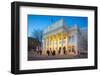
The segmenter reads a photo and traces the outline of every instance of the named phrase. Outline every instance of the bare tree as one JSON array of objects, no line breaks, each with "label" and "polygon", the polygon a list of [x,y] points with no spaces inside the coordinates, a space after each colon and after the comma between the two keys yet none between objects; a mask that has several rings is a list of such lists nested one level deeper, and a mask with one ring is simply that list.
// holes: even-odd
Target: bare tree
[{"label": "bare tree", "polygon": [[36,29],[37,30],[33,30],[32,33],[32,37],[36,38],[39,42],[42,42],[43,32],[42,30]]}]

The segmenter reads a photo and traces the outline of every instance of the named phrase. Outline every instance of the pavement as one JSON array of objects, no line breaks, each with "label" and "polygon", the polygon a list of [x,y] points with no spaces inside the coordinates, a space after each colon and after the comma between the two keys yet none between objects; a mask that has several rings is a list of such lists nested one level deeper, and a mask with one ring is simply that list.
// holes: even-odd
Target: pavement
[{"label": "pavement", "polygon": [[79,59],[88,58],[87,54],[83,55],[71,56],[73,55],[54,55],[56,56],[51,55],[47,56],[49,55],[41,55],[34,53],[31,51],[29,51],[28,54],[28,59],[29,61],[36,60],[50,60],[63,59]]}]

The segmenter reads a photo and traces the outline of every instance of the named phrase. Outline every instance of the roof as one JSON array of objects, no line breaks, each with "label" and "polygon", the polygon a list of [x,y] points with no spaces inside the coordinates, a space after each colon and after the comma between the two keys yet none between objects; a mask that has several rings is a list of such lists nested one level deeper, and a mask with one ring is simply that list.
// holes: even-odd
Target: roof
[{"label": "roof", "polygon": [[64,21],[64,19],[62,17],[60,20],[55,22],[51,25],[49,26],[45,29],[44,30],[43,34],[44,32],[44,34],[51,31],[56,30],[58,28],[62,27],[67,28],[67,26],[65,26]]}]

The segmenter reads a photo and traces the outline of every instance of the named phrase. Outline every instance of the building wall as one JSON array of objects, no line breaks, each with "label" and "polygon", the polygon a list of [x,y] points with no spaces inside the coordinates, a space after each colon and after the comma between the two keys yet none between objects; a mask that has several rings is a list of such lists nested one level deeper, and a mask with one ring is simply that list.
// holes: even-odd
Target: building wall
[{"label": "building wall", "polygon": [[[70,37],[68,45],[72,48],[73,46],[75,50],[75,52],[76,56],[77,55],[78,47],[78,39],[79,41],[78,37],[77,28],[76,26],[72,26],[74,27],[70,28],[69,33],[69,37]],[[71,51],[72,53],[74,52],[72,51]],[[71,50],[72,50],[72,49],[71,48]]]},{"label": "building wall", "polygon": [[[44,51],[50,50],[50,47],[53,52],[53,50],[56,50],[56,53],[58,53],[59,48],[62,47],[64,45],[64,46],[67,48],[67,46],[65,46],[66,43],[67,42],[67,34],[65,34],[66,32],[65,33],[63,32],[64,29],[63,28],[61,28],[59,30],[56,31],[56,30],[54,32],[49,33],[43,36],[43,48],[45,48],[43,49]],[[64,38],[64,35],[66,35],[65,37],[66,37],[65,39],[63,39]],[[63,39],[63,40],[62,39]]]},{"label": "building wall", "polygon": [[85,51],[87,46],[83,46],[86,45],[85,39],[84,38],[82,34],[77,26],[77,25],[72,26],[74,27],[69,28],[65,26],[64,25],[63,19],[59,20],[58,22],[54,23],[55,24],[48,27],[46,28],[48,29],[44,30],[43,41],[43,50],[45,55],[47,50],[54,51],[56,51],[56,55],[58,52],[60,47],[61,47],[61,51],[63,51],[64,46],[65,47],[67,52],[70,54],[77,55],[78,55],[79,51],[80,53]]},{"label": "building wall", "polygon": [[88,49],[87,50],[88,45],[86,44],[88,44],[86,38],[84,38],[82,33],[80,31],[80,34],[78,36],[79,40],[78,41],[78,49],[80,53],[87,53]]}]

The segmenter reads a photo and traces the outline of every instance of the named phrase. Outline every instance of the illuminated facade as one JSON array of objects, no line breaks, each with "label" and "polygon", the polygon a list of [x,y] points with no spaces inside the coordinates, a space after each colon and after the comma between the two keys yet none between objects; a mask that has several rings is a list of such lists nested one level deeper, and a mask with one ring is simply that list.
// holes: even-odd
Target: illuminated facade
[{"label": "illuminated facade", "polygon": [[47,54],[47,51],[53,52],[54,50],[57,56],[58,54],[63,55],[63,54],[70,55],[78,55],[81,49],[81,53],[82,51],[87,52],[83,50],[86,50],[86,47],[84,48],[81,47],[84,45],[82,42],[83,41],[81,35],[77,26],[78,25],[74,25],[74,26],[70,28],[66,26],[68,25],[65,24],[63,19],[60,20],[49,26],[44,30],[43,35],[43,53],[46,54]]}]

